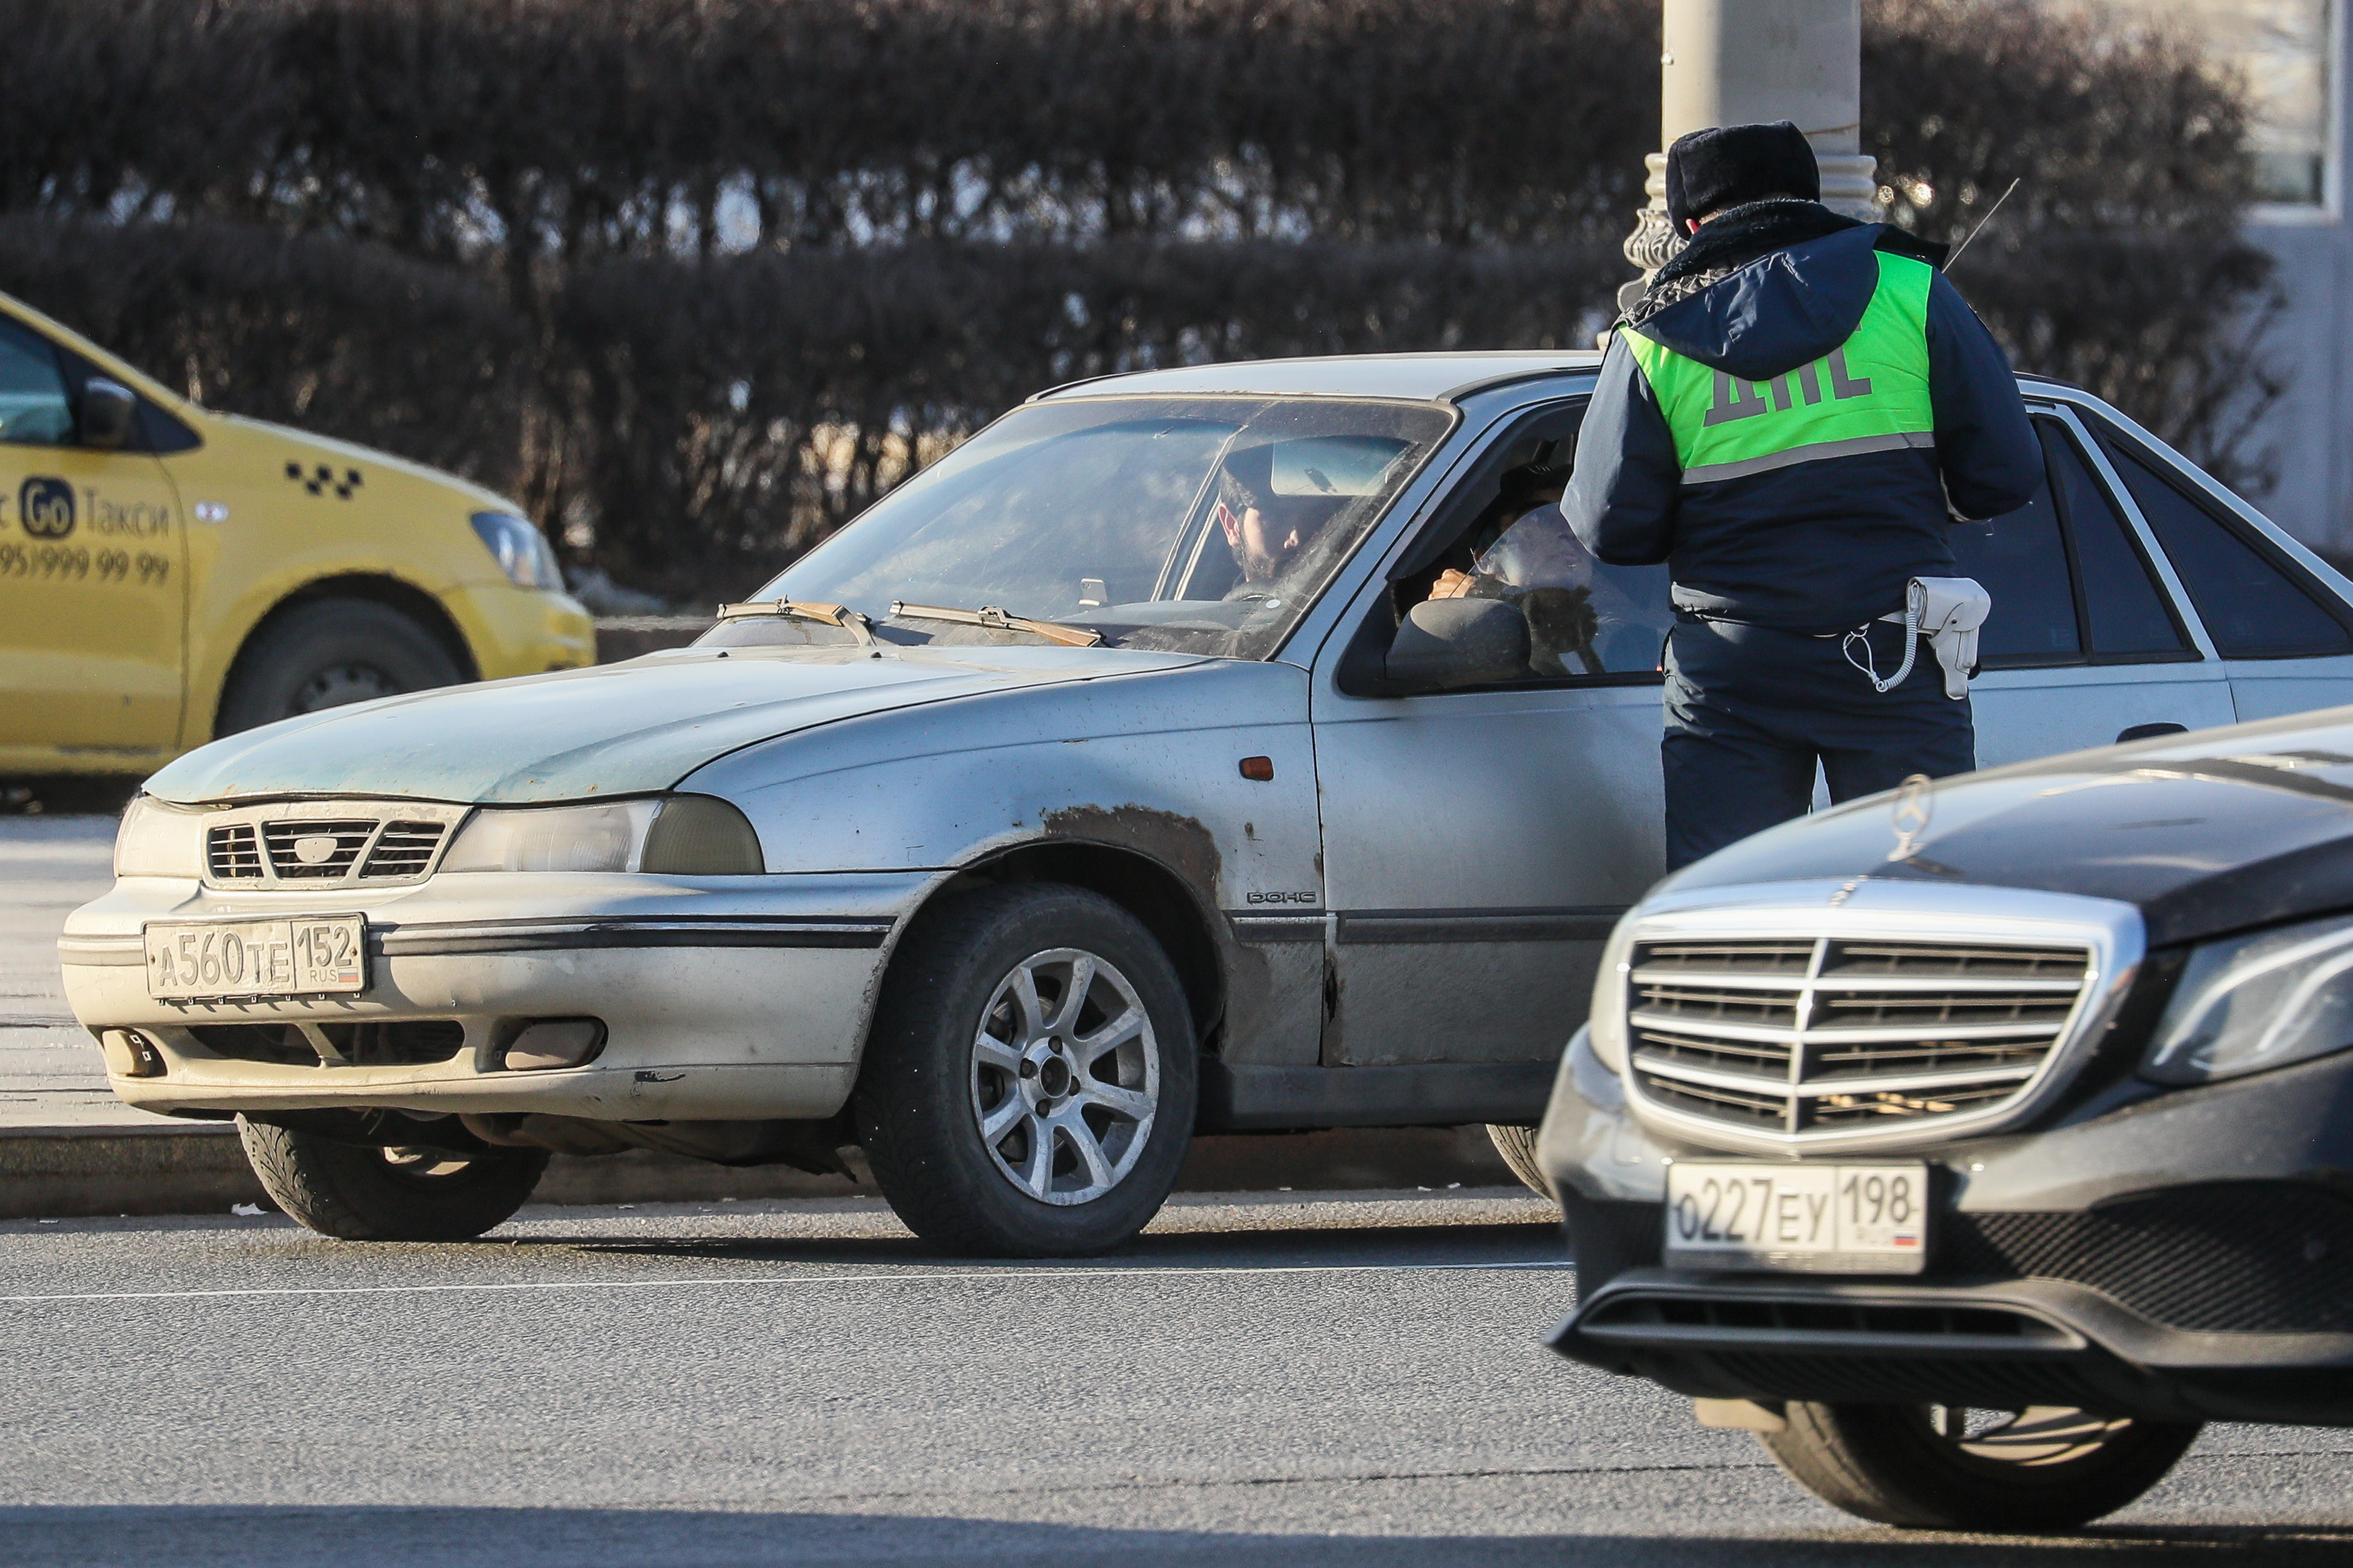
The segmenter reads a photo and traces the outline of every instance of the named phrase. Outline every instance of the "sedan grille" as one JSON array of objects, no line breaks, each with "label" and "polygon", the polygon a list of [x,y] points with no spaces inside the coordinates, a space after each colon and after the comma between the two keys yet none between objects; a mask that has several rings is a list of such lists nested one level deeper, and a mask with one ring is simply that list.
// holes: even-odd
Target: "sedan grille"
[{"label": "sedan grille", "polygon": [[262,835],[271,869],[280,879],[322,879],[342,878],[355,864],[377,825],[366,820],[331,820],[264,823]]},{"label": "sedan grille", "polygon": [[1811,939],[1661,940],[1637,946],[1629,981],[1629,1031],[1633,1081],[1641,1096],[1664,1109],[1740,1130],[1795,1140],[1807,1134],[1937,1120],[1991,1110],[2021,1093],[2036,1078],[2076,1016],[2092,967],[2087,947],[1824,938]]},{"label": "sedan grille", "polygon": [[206,878],[213,883],[316,888],[338,883],[417,880],[430,872],[460,811],[452,809],[439,821],[418,815],[392,817],[367,816],[276,819],[264,811],[251,819],[216,823],[206,831]]},{"label": "sedan grille", "polygon": [[240,823],[212,827],[207,833],[206,861],[210,879],[215,881],[258,880],[265,876],[255,824]]},{"label": "sedan grille", "polygon": [[446,829],[440,823],[395,821],[386,824],[368,852],[361,874],[364,879],[406,878],[421,875],[431,863]]}]

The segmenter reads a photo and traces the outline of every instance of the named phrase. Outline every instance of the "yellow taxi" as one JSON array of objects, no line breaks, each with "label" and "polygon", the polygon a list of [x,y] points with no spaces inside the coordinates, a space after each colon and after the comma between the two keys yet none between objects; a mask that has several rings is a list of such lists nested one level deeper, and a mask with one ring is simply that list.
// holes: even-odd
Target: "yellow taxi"
[{"label": "yellow taxi", "polygon": [[594,663],[594,624],[565,590],[554,552],[513,502],[447,474],[359,447],[196,406],[16,300],[0,294],[0,773],[142,773],[212,738],[323,707],[471,679],[535,673]]}]

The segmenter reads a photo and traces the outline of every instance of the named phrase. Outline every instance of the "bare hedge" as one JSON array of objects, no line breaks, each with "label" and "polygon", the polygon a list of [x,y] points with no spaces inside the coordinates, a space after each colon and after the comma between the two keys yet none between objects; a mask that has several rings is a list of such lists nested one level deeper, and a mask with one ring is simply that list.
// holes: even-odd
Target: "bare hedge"
[{"label": "bare hedge", "polygon": [[[1137,366],[1283,355],[1491,345],[1569,346],[1561,323],[1577,320],[1589,280],[1607,274],[1607,258],[1567,246],[1476,250],[1421,244],[1112,242],[1087,247],[915,243],[883,253],[759,253],[702,264],[641,258],[586,269],[566,291],[557,315],[559,337],[583,348],[576,445],[583,480],[598,503],[598,557],[617,578],[650,584],[746,583],[856,512],[901,474],[919,438],[964,432],[1041,387]],[[722,522],[683,540],[670,523],[682,497]]]},{"label": "bare hedge", "polygon": [[[577,560],[674,595],[735,593],[979,421],[1044,384],[1140,365],[1279,353],[1583,342],[1605,319],[1657,116],[1657,10],[1648,0],[0,0],[1,284],[218,405],[306,424],[459,469],[518,493]],[[2241,107],[2232,85],[2162,33],[2103,34],[2023,0],[1866,0],[1865,116],[1900,221],[1947,239],[1965,232],[2014,174],[2030,180],[1956,274],[2025,366],[2084,381],[2247,482],[2262,475],[2244,422],[2270,393],[2233,327],[2267,297],[2263,260],[2239,242]]]},{"label": "bare hedge", "polygon": [[512,481],[522,411],[530,400],[526,326],[492,287],[466,270],[409,259],[376,245],[219,222],[118,225],[85,218],[42,219],[17,216],[0,222],[0,288],[26,299],[198,402],[260,418],[303,426],[504,483]]}]

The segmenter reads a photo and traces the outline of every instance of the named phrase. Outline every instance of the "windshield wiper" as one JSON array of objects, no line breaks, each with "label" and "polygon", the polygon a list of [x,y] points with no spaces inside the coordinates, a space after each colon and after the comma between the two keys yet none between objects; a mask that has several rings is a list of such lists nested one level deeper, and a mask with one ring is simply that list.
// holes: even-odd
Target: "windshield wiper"
[{"label": "windshield wiper", "polygon": [[1031,634],[1065,646],[1090,647],[1103,646],[1106,639],[1100,630],[1014,616],[998,607],[986,605],[975,610],[892,601],[891,618],[911,617],[937,620]]},{"label": "windshield wiper", "polygon": [[777,616],[805,620],[849,631],[858,646],[875,645],[869,618],[861,613],[840,605],[781,599],[775,601],[733,603],[719,605],[718,619],[722,622],[742,618]]}]

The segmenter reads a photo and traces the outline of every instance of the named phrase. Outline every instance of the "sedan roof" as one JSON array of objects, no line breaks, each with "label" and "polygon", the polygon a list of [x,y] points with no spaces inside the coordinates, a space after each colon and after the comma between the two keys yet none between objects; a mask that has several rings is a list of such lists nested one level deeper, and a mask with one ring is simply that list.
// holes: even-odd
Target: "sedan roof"
[{"label": "sedan roof", "polygon": [[1592,350],[1526,350],[1352,355],[1226,362],[1092,378],[1039,393],[1032,401],[1079,396],[1209,393],[1280,395],[1343,395],[1443,401],[1497,382],[1535,378],[1549,373],[1590,372],[1602,357]]}]

